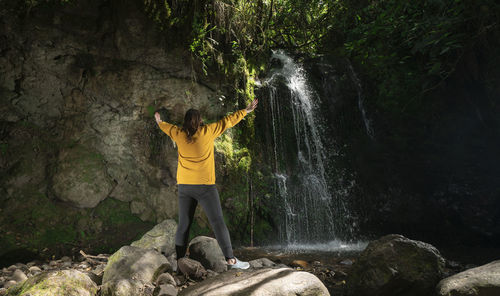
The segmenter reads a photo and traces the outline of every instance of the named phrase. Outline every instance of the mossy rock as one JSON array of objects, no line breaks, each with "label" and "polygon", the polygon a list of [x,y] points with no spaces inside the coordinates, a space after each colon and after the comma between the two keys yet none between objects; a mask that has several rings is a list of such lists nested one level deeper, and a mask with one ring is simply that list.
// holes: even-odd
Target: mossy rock
[{"label": "mossy rock", "polygon": [[175,235],[177,228],[177,223],[172,219],[167,219],[156,225],[152,229],[142,236],[140,240],[135,241],[131,243],[131,246],[139,247],[145,249],[154,249],[162,253],[167,256],[171,255],[175,250]]},{"label": "mossy rock", "polygon": [[81,208],[94,208],[98,203],[106,198],[113,187],[113,183],[107,174],[103,156],[97,152],[89,148],[82,146],[75,146],[70,148],[62,150],[59,155],[57,170],[53,177],[53,189],[56,196],[63,201],[69,202],[74,206]]},{"label": "mossy rock", "polygon": [[138,247],[128,246],[124,246],[108,258],[108,262],[104,270],[104,273],[102,281],[103,285],[108,282],[126,279],[132,279],[141,281],[145,283],[152,283],[156,278],[160,274],[167,270],[171,270],[171,267],[166,257],[160,253],[152,249],[143,249]]},{"label": "mossy rock", "polygon": [[97,291],[97,285],[85,274],[76,270],[69,269],[63,270],[46,271],[29,278],[25,281],[17,284],[11,287],[7,290],[7,296],[51,296],[55,295],[76,296],[89,296],[96,295]]}]

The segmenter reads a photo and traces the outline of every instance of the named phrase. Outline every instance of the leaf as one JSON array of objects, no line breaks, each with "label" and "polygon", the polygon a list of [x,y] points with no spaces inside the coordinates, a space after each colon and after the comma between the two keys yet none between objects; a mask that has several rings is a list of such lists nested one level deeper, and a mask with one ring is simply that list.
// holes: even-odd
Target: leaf
[{"label": "leaf", "polygon": [[440,53],[440,55],[442,55],[450,50],[450,47],[447,47],[443,49]]}]

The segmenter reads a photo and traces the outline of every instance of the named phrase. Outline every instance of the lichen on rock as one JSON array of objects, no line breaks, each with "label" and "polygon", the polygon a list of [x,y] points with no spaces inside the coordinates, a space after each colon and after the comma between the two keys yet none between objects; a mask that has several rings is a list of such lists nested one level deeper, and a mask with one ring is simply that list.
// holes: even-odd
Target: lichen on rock
[{"label": "lichen on rock", "polygon": [[85,274],[79,271],[71,269],[46,271],[29,278],[25,281],[14,286],[8,289],[7,294],[9,296],[51,296],[55,295],[76,296],[94,296],[97,292],[97,285]]}]

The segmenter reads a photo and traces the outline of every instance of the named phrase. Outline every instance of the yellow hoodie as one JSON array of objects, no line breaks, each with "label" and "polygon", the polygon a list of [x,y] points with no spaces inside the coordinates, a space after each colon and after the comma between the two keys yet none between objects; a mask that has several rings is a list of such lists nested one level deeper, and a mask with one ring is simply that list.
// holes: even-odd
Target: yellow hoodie
[{"label": "yellow hoodie", "polygon": [[200,126],[192,138],[194,140],[190,143],[187,142],[187,135],[181,128],[169,123],[161,121],[159,124],[160,129],[169,136],[177,143],[178,151],[177,184],[215,184],[214,144],[214,140],[219,136],[227,129],[235,125],[245,117],[247,113],[246,108],[235,112],[225,117],[217,122],[206,125]]}]

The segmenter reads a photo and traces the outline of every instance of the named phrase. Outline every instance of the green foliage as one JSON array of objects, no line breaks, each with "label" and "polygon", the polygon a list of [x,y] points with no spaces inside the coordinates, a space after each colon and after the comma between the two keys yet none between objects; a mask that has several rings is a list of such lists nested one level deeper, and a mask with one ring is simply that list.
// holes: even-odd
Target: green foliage
[{"label": "green foliage", "polygon": [[0,152],[2,155],[6,155],[7,153],[8,148],[8,144],[6,143],[1,143],[0,146]]},{"label": "green foliage", "polygon": [[250,221],[253,213],[255,224],[253,225],[254,235],[254,240],[258,243],[268,239],[268,235],[271,228],[269,215],[270,211],[267,200],[272,190],[272,179],[265,176],[270,176],[261,172],[262,164],[252,161],[256,156],[249,147],[248,143],[245,144],[237,138],[246,138],[252,136],[252,134],[246,134],[241,132],[243,127],[232,128],[216,140],[215,146],[216,152],[224,155],[224,161],[218,163],[217,168],[220,178],[218,182],[221,184],[221,202],[225,210],[226,223],[231,233],[232,239],[240,243],[250,244],[250,234],[252,226]]},{"label": "green foliage", "polygon": [[158,25],[161,30],[164,30],[172,25],[175,21],[171,16],[172,12],[168,3],[166,0],[144,0],[144,9],[150,18]]},{"label": "green foliage", "polygon": [[426,93],[439,87],[455,70],[465,51],[475,45],[486,33],[497,25],[499,6],[495,1],[448,0],[408,1],[387,0],[383,1],[364,1],[362,6],[359,1],[345,1],[335,12],[334,25],[336,30],[345,33],[344,48],[346,53],[363,68],[364,72],[377,88],[375,104],[389,112],[403,112],[409,108],[421,108],[419,98],[425,97]]},{"label": "green foliage", "polygon": [[147,111],[149,116],[152,117],[154,116],[155,111],[155,107],[153,106],[147,106]]},{"label": "green foliage", "polygon": [[201,72],[206,76],[210,72],[223,74],[227,81],[231,81],[236,91],[236,102],[240,99],[247,100],[253,97],[253,81],[260,71],[264,71],[270,48],[284,48],[312,53],[317,49],[323,37],[327,34],[329,26],[328,17],[332,4],[328,1],[315,0],[311,1],[299,0],[290,1],[286,0],[262,0],[254,1],[232,0],[204,2],[200,1],[172,1],[171,7],[162,0],[144,0],[145,11],[159,25],[160,29],[170,28],[170,31],[185,32],[181,28],[192,28],[187,36],[178,36],[186,39],[186,44],[193,56],[199,63]]}]

